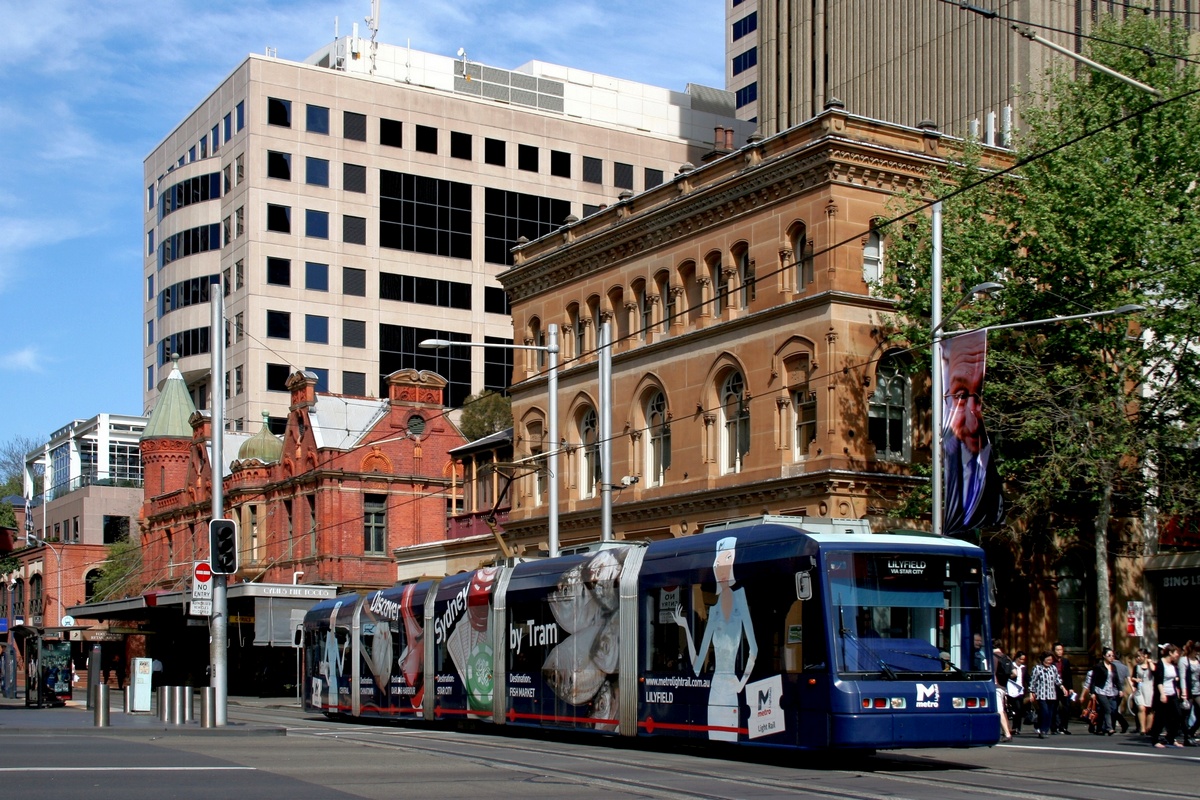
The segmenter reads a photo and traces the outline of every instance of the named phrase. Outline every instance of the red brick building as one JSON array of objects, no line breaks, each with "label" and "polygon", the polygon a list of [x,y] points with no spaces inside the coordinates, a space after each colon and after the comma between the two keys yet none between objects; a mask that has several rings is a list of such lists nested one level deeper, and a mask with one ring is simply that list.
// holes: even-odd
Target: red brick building
[{"label": "red brick building", "polygon": [[[445,540],[460,480],[450,451],[465,440],[443,411],[444,378],[429,372],[402,369],[388,377],[388,397],[380,399],[318,394],[314,374],[299,371],[289,377],[290,406],[283,438],[272,435],[265,424],[257,434],[222,432],[223,516],[238,521],[239,572],[229,580],[230,689],[233,693],[287,691],[294,671],[291,634],[304,612],[318,600],[338,592],[390,586],[397,579],[396,550]],[[173,370],[147,424],[141,445],[145,474],[145,499],[138,519],[143,561],[137,578],[129,583],[125,598],[90,604],[78,614],[89,618],[137,621],[148,631],[147,654],[163,661],[166,683],[204,684],[208,659],[207,628],[201,618],[189,618],[189,584],[194,562],[208,559],[208,526],[213,514],[212,416],[195,410],[180,372]]]}]

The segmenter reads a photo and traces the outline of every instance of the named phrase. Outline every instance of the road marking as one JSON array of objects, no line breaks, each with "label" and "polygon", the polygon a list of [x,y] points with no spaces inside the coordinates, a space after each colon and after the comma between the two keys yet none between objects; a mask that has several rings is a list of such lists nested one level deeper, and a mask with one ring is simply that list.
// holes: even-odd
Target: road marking
[{"label": "road marking", "polygon": [[1065,751],[1088,754],[1120,755],[1125,756],[1147,758],[1161,758],[1165,757],[1180,760],[1200,761],[1200,756],[1189,755],[1183,748],[1168,748],[1164,750],[1159,750],[1151,747],[1149,752],[1132,752],[1125,750],[1093,749],[1075,747],[1055,746],[1051,747],[1045,746],[1023,745],[1008,743],[997,746],[1006,748],[1034,750],[1043,752],[1058,751]]},{"label": "road marking", "polygon": [[67,772],[142,771],[146,772],[167,771],[256,771],[255,767],[241,766],[163,766],[159,767],[145,766],[97,766],[93,767],[83,766],[62,766],[60,767],[0,767],[0,773],[33,772]]}]

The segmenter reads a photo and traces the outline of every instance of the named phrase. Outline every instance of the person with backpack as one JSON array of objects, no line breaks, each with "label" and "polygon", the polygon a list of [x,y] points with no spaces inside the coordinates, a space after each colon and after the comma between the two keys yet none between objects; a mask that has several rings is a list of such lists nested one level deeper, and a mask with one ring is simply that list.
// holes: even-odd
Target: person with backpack
[{"label": "person with backpack", "polygon": [[994,639],[992,643],[993,649],[994,678],[996,685],[996,703],[1000,718],[1003,734],[1002,741],[1009,742],[1013,737],[1008,716],[1008,697],[1007,692],[1008,682],[1014,680],[1018,673],[1015,665],[1011,659],[1005,654],[1000,640]]}]

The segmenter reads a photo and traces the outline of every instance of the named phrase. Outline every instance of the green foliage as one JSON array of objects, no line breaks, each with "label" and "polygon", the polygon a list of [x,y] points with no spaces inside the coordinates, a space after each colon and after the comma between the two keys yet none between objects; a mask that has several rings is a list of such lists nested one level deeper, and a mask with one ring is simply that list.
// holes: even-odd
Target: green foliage
[{"label": "green foliage", "polygon": [[16,519],[13,507],[7,503],[0,503],[0,527],[16,528]]},{"label": "green foliage", "polygon": [[509,428],[513,425],[510,398],[490,391],[486,391],[478,395],[471,395],[464,400],[460,424],[460,429],[468,441],[473,441]]},{"label": "green foliage", "polygon": [[[1009,500],[1009,524],[1027,530],[1052,520],[1060,532],[1106,511],[1108,489],[1115,489],[1115,501],[1128,513],[1153,494],[1162,511],[1193,512],[1200,504],[1194,479],[1200,402],[1200,308],[1200,94],[1195,66],[1167,58],[1147,59],[1146,52],[1187,53],[1184,31],[1139,15],[1123,22],[1103,19],[1094,34],[1133,47],[1095,43],[1088,56],[1162,90],[1169,103],[1092,71],[1054,75],[1041,104],[1024,112],[1027,129],[1018,144],[1019,169],[947,199],[944,204],[944,298],[948,310],[970,286],[997,279],[1007,287],[992,300],[966,306],[946,322],[947,329],[1071,315],[1136,303],[1147,308],[1137,316],[1048,325],[992,333],[989,343],[986,419]],[[893,334],[899,341],[929,344],[930,226],[928,213],[919,212],[892,225],[884,290],[899,299]],[[953,186],[971,186],[987,173],[978,147],[968,147],[962,159],[923,187],[927,196],[947,196]],[[904,197],[896,210],[918,210],[922,198]]]},{"label": "green foliage", "polygon": [[138,577],[142,566],[142,555],[140,545],[126,537],[109,546],[107,560],[100,566],[100,574],[96,582],[94,599],[99,601],[129,596],[136,593],[141,587]]}]

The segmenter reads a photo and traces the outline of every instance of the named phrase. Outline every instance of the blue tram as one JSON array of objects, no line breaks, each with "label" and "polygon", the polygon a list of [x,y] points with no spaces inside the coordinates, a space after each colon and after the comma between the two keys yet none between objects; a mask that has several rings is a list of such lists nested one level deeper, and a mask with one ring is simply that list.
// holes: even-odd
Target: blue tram
[{"label": "blue tram", "polygon": [[411,583],[321,602],[307,614],[304,626],[305,710],[333,715],[421,720],[480,720],[495,724],[590,730],[624,736],[668,736],[808,749],[874,749],[985,746],[997,743],[1000,731],[990,659],[985,563],[981,549],[965,542],[911,534],[871,534],[865,523],[767,517],[710,526],[703,534],[647,544],[608,543],[585,552]]}]

